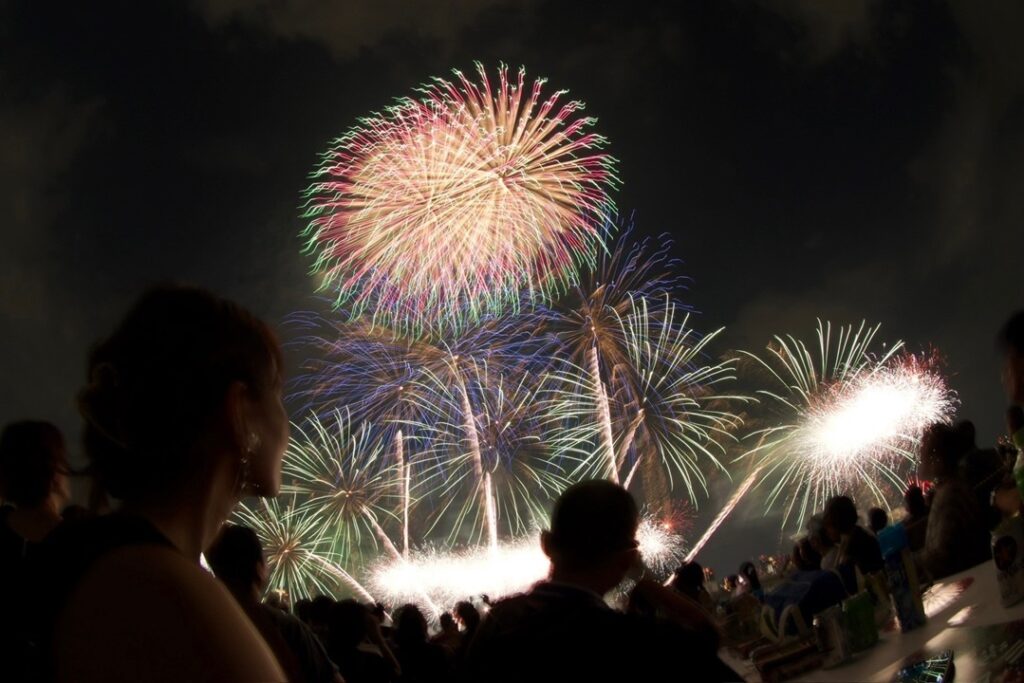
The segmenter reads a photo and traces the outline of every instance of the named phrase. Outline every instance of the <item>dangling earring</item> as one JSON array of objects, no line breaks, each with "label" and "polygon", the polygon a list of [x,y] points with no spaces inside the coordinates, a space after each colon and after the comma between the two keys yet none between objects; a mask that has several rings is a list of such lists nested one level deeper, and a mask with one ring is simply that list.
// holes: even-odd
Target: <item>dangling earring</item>
[{"label": "dangling earring", "polygon": [[250,432],[247,441],[246,447],[240,458],[240,471],[239,478],[240,484],[239,488],[242,494],[249,492],[255,492],[259,487],[254,485],[250,480],[250,462],[260,443],[258,435],[254,432]]}]

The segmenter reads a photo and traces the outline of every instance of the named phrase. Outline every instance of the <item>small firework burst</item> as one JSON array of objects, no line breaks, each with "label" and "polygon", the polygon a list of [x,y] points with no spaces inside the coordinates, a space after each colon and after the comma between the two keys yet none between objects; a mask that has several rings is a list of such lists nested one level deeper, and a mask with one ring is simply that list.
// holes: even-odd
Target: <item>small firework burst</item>
[{"label": "small firework burst", "polygon": [[760,479],[756,486],[769,486],[768,508],[783,500],[784,509],[783,526],[792,518],[799,527],[810,512],[821,508],[832,495],[862,489],[879,504],[886,504],[886,490],[903,491],[906,472],[914,465],[916,445],[928,424],[949,421],[957,402],[933,360],[904,353],[902,341],[892,345],[879,356],[871,352],[879,326],[839,327],[834,345],[832,324],[819,322],[817,354],[794,337],[776,337],[765,358],[746,352],[742,353],[767,372],[774,387],[758,391],[763,401],[776,414],[770,426],[755,430],[748,437],[757,443],[739,458],[756,459]]},{"label": "small firework burst", "polygon": [[282,474],[285,484],[283,490],[298,495],[303,509],[318,518],[333,555],[345,558],[347,563],[358,563],[369,549],[374,556],[381,548],[396,551],[384,526],[394,527],[400,520],[396,512],[401,510],[402,478],[399,474],[403,466],[389,450],[390,443],[379,435],[368,422],[354,425],[346,412],[337,410],[331,418],[323,421],[313,414],[304,424],[295,425],[284,459]]},{"label": "small firework burst", "polygon": [[312,598],[319,594],[333,595],[348,591],[362,599],[372,599],[369,593],[346,571],[335,561],[339,559],[330,552],[331,542],[321,519],[310,510],[295,506],[295,498],[272,499],[260,498],[251,506],[241,502],[234,512],[232,521],[252,528],[262,542],[269,575],[267,590],[282,589],[295,599]]},{"label": "small firework burst", "polygon": [[685,543],[681,531],[671,519],[660,516],[644,515],[637,531],[637,539],[640,551],[646,567],[657,574],[664,575],[671,574],[681,562],[685,554]]}]

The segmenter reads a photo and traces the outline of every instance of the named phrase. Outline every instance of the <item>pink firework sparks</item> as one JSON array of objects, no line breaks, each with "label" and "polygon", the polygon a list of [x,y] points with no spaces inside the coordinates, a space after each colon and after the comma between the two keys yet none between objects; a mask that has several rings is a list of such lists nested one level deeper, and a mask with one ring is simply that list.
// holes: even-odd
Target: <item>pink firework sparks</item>
[{"label": "pink firework sparks", "polygon": [[559,292],[574,282],[580,261],[592,265],[614,208],[607,192],[617,184],[613,158],[601,152],[605,138],[587,130],[595,119],[574,116],[584,105],[576,100],[559,104],[563,90],[542,99],[543,78],[526,87],[524,69],[510,82],[507,67],[501,66],[496,90],[479,63],[479,85],[457,71],[455,82],[438,78],[420,89],[417,100],[407,97],[338,138],[324,155],[306,195],[307,249],[316,255],[315,270],[322,275],[322,285],[336,292],[338,301],[358,312],[368,311],[382,323],[411,330],[452,327],[515,303],[523,290],[540,297]]}]

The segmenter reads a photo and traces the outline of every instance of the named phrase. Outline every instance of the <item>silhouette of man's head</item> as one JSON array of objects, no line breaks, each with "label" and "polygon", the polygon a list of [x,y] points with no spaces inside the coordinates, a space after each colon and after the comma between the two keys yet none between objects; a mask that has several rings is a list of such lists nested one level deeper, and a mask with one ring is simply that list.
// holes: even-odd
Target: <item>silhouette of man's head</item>
[{"label": "silhouette of man's head", "polygon": [[337,604],[330,596],[322,595],[318,595],[312,599],[308,612],[309,618],[308,624],[317,632],[322,632],[326,631],[327,627],[333,607]]},{"label": "silhouette of man's head", "polygon": [[858,517],[855,504],[849,496],[835,496],[828,501],[825,508],[823,520],[824,527],[833,542],[838,542],[841,535],[851,532],[857,523]]},{"label": "silhouette of man's head", "polygon": [[217,537],[205,553],[208,562],[215,575],[235,594],[248,594],[262,589],[265,578],[265,564],[262,545],[256,533],[248,527],[230,524],[226,524]]},{"label": "silhouette of man's head", "polygon": [[632,496],[621,486],[602,480],[591,480],[572,485],[556,501],[551,520],[551,529],[542,533],[542,547],[552,563],[552,578],[582,583],[601,595],[617,585],[638,560],[638,545],[635,537],[639,521],[638,509]]},{"label": "silhouette of man's head", "polygon": [[700,586],[705,582],[705,571],[701,564],[695,561],[683,563],[677,571],[681,579],[689,585]]},{"label": "silhouette of man's head", "polygon": [[915,485],[911,485],[904,494],[904,506],[908,514],[915,517],[921,516],[927,513],[927,506],[925,500],[924,494],[920,486]]},{"label": "silhouette of man's head", "polygon": [[929,426],[922,436],[920,450],[920,475],[928,478],[944,478],[954,476],[961,458],[975,447],[975,429],[973,423],[965,420],[953,425],[936,423]]},{"label": "silhouette of man's head", "polygon": [[394,637],[399,646],[413,646],[421,644],[427,640],[428,628],[426,620],[420,609],[412,604],[407,604],[400,607],[396,612],[394,618]]},{"label": "silhouette of man's head", "polygon": [[479,612],[471,602],[465,601],[460,601],[455,606],[454,613],[464,630],[471,632],[475,630],[479,624],[481,619]]},{"label": "silhouette of man's head", "polygon": [[703,567],[698,562],[690,561],[679,566],[674,573],[671,585],[678,591],[696,599],[703,584],[705,579]]},{"label": "silhouette of man's head", "polygon": [[357,601],[349,599],[331,605],[329,609],[329,639],[337,647],[344,650],[356,648],[367,636],[370,616],[368,609]]},{"label": "silhouette of man's head", "polygon": [[43,503],[52,496],[57,497],[58,509],[68,500],[66,451],[63,436],[56,426],[44,421],[21,421],[7,425],[0,436],[0,498],[19,507],[33,507]]},{"label": "silhouette of man's head", "polygon": [[876,533],[885,528],[888,524],[888,516],[885,510],[878,507],[874,507],[868,510],[868,521],[870,530]]},{"label": "silhouette of man's head", "polygon": [[457,631],[458,627],[453,616],[450,612],[443,612],[439,618],[439,624],[442,631],[447,633],[450,632]]}]

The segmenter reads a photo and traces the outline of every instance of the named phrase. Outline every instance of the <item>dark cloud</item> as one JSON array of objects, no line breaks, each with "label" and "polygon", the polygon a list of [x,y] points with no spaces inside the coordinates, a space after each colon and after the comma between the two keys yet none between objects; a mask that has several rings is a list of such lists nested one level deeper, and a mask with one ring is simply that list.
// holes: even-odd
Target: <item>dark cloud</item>
[{"label": "dark cloud", "polygon": [[328,0],[296,0],[289,2],[274,0],[196,0],[194,6],[211,26],[218,28],[235,21],[250,26],[280,40],[307,40],[322,44],[340,59],[348,59],[367,49],[395,38],[403,40],[426,40],[453,50],[463,30],[472,25],[482,16],[497,8],[516,6],[520,11],[528,9],[532,2],[507,0],[434,0],[430,2],[407,2],[403,0],[386,0],[343,2]]},{"label": "dark cloud", "polygon": [[[4,249],[0,254],[0,290],[21,295],[4,297],[0,302],[0,315],[7,324],[38,322],[52,314],[53,310],[40,310],[38,302],[59,302],[57,287],[63,259],[61,245],[54,238],[53,222],[65,207],[73,180],[71,167],[97,118],[99,103],[94,100],[77,100],[61,84],[55,84],[39,95],[6,101],[0,108],[0,128],[3,132],[4,153],[0,158],[0,221],[4,227]],[[10,85],[0,78],[0,90],[11,92]]]},{"label": "dark cloud", "polygon": [[3,420],[43,415],[67,425],[72,423],[72,394],[67,383],[57,378],[79,376],[82,351],[80,335],[81,311],[68,304],[69,273],[72,269],[74,243],[67,241],[56,223],[67,218],[68,204],[75,181],[75,162],[97,124],[101,108],[99,100],[77,98],[61,83],[50,84],[36,93],[20,93],[8,79],[0,78],[0,87],[8,96],[0,107],[0,130],[3,136],[3,152],[0,156],[0,223],[3,237],[0,252],[0,326],[4,331],[0,345],[0,376],[9,378],[3,401]]},{"label": "dark cloud", "polygon": [[768,10],[777,13],[792,22],[798,33],[807,58],[814,63],[825,61],[851,46],[863,44],[869,33],[869,14],[872,2],[868,0],[840,0],[832,2],[821,2],[814,0],[759,0],[758,3]]}]

